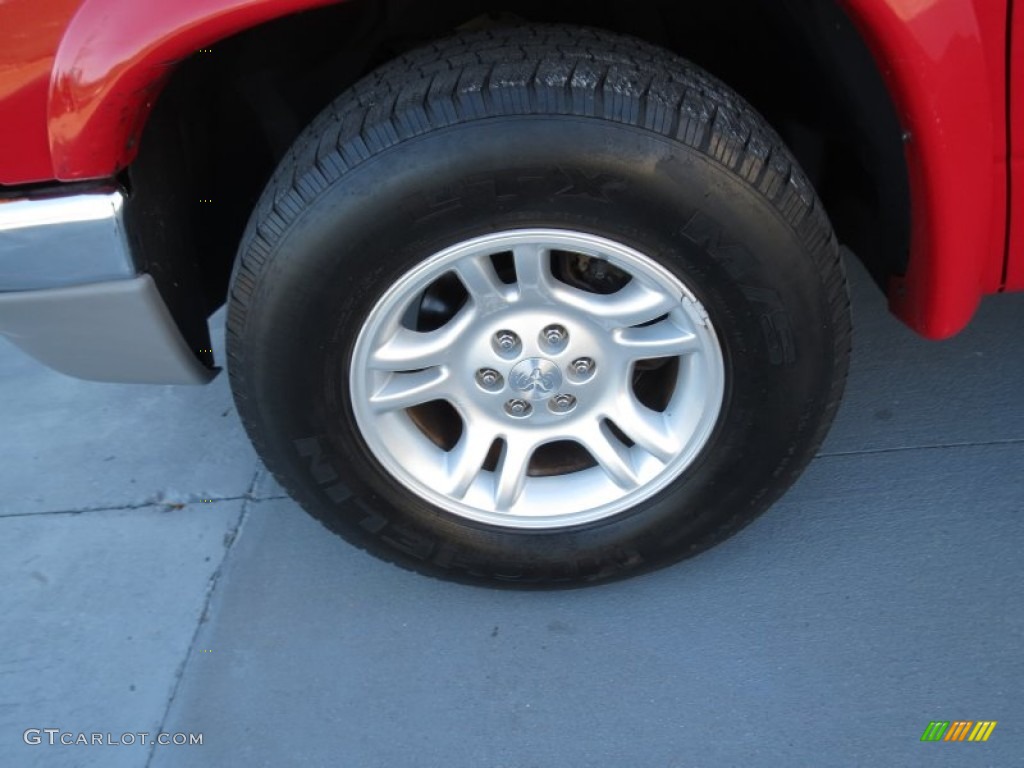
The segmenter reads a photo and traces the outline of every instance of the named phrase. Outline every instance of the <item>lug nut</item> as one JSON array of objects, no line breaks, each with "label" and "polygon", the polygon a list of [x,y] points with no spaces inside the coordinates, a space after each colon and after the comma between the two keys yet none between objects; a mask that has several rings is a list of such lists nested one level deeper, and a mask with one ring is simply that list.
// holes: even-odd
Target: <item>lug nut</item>
[{"label": "lug nut", "polygon": [[564,347],[568,340],[568,332],[563,326],[557,325],[552,325],[545,327],[541,334],[542,341],[552,350],[559,350]]},{"label": "lug nut", "polygon": [[492,342],[493,347],[498,354],[504,357],[512,357],[517,354],[521,345],[519,337],[514,332],[506,330],[500,330],[494,336]]},{"label": "lug nut", "polygon": [[501,389],[504,382],[503,378],[499,372],[495,370],[485,368],[477,371],[476,379],[479,385],[484,389],[490,391],[497,391]]},{"label": "lug nut", "polygon": [[578,379],[583,379],[589,377],[595,368],[595,363],[593,359],[589,358],[579,358],[570,363],[570,373]]},{"label": "lug nut", "polygon": [[505,410],[508,415],[519,418],[528,416],[532,411],[532,407],[527,401],[519,399],[511,399],[505,405]]},{"label": "lug nut", "polygon": [[577,403],[577,398],[569,394],[559,394],[550,399],[550,409],[557,413],[566,413],[574,409]]}]

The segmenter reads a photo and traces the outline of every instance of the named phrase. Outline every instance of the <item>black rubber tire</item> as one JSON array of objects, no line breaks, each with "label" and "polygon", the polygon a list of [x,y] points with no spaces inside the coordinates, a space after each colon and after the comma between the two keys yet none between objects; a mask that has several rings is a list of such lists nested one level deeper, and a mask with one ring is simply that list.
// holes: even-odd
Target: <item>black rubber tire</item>
[{"label": "black rubber tire", "polygon": [[[582,28],[529,26],[465,34],[404,55],[373,73],[337,99],[298,139],[261,198],[242,241],[231,285],[227,331],[231,384],[243,422],[266,466],[309,513],[356,545],[408,568],[457,580],[510,585],[570,585],[610,579],[671,563],[727,538],[764,510],[795,481],[824,438],[842,395],[850,349],[849,301],[837,244],[827,216],[795,161],[765,121],[723,84],[671,53],[632,39]],[[549,532],[525,532],[473,523],[431,506],[397,484],[368,452],[354,422],[345,375],[360,324],[385,289],[419,261],[455,242],[502,229],[536,226],[574,228],[611,238],[651,256],[682,278],[704,304],[720,337],[728,382],[721,416],[702,454],[672,485],[636,508],[597,523]]]}]

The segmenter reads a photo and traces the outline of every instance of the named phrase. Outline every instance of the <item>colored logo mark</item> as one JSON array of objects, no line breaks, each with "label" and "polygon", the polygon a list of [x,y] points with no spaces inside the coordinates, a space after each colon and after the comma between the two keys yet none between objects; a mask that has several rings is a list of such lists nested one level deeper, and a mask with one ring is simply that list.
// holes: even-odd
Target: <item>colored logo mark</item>
[{"label": "colored logo mark", "polygon": [[920,741],[961,741],[982,742],[988,740],[997,724],[997,721],[931,721],[926,728]]}]

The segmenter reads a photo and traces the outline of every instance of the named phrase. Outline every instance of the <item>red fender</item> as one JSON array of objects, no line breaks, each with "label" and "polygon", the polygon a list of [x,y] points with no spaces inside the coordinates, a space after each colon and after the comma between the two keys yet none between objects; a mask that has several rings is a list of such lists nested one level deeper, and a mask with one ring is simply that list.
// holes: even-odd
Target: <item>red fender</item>
[{"label": "red fender", "polygon": [[911,249],[908,273],[889,287],[890,307],[904,322],[929,338],[945,338],[967,325],[983,294],[1000,291],[1003,279],[1007,214],[1006,102],[1006,28],[1008,0],[842,0],[869,45],[890,90],[906,133],[905,153],[910,183],[912,216]]},{"label": "red fender", "polygon": [[1008,139],[1008,151],[1010,155],[1010,218],[1007,237],[1008,247],[1005,290],[1024,291],[1024,5],[1016,1],[1011,21],[1012,47],[1010,57],[1010,99],[1011,105],[1010,135]]},{"label": "red fender", "polygon": [[130,163],[136,154],[139,135],[158,93],[176,64],[202,47],[263,22],[303,10],[332,4],[340,0],[84,0],[72,19],[57,49],[50,85],[47,120],[54,178],[66,181],[106,176]]}]

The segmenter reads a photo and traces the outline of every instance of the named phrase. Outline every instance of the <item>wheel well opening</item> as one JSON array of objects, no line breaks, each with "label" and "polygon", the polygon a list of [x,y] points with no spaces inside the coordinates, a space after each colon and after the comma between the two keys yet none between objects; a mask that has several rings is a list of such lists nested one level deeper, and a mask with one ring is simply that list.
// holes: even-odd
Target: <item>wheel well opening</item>
[{"label": "wheel well opening", "polygon": [[[223,303],[237,246],[251,212],[271,174],[299,133],[318,112],[367,72],[403,52],[463,28],[518,23],[563,23],[593,26],[636,36],[682,55],[724,81],[763,114],[795,154],[820,195],[841,239],[860,257],[880,285],[905,270],[910,239],[910,206],[900,124],[881,77],[858,32],[838,5],[817,0],[728,0],[694,4],[657,0],[575,2],[565,0],[461,0],[436,5],[409,0],[353,0],[278,20],[222,41],[182,62],[169,80],[143,133],[137,160],[126,171],[126,184],[146,201],[157,230],[142,234],[150,267],[160,269],[162,260],[188,260],[207,315]],[[174,230],[173,250],[166,243],[168,230]]]}]

